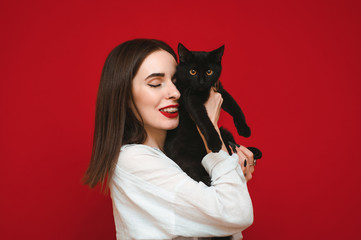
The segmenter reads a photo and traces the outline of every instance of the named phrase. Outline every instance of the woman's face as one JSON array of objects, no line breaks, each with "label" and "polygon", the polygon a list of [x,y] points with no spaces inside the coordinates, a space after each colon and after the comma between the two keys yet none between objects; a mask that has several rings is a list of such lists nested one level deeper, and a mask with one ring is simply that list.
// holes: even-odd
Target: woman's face
[{"label": "woman's face", "polygon": [[162,130],[168,130],[176,128],[179,122],[178,111],[178,100],[181,95],[173,83],[173,77],[175,73],[177,64],[173,56],[166,51],[162,50],[159,50],[146,57],[135,76],[132,83],[132,92],[134,103],[138,110],[144,122],[144,127],[148,134]]}]

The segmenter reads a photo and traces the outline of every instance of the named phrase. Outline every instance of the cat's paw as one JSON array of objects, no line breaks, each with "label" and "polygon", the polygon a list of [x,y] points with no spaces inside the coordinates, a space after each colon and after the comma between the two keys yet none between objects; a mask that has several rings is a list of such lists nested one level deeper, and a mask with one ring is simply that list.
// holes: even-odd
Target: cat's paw
[{"label": "cat's paw", "polygon": [[216,137],[211,138],[209,139],[211,140],[207,141],[207,145],[209,149],[213,152],[219,152],[221,150],[222,146],[222,142],[218,136]]},{"label": "cat's paw", "polygon": [[234,121],[234,123],[236,127],[237,131],[240,136],[249,137],[251,135],[251,131],[249,127],[246,124],[246,123],[238,121]]},{"label": "cat's paw", "polygon": [[254,159],[258,159],[262,158],[262,153],[258,148],[254,147],[247,147],[253,154],[254,155]]}]

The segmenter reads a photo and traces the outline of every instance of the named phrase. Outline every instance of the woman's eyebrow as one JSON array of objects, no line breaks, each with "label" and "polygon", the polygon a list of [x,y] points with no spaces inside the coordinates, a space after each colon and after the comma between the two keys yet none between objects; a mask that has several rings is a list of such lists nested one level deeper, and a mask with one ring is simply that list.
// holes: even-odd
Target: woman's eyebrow
[{"label": "woman's eyebrow", "polygon": [[153,77],[163,77],[166,75],[163,73],[153,73],[151,74],[144,79],[146,80]]}]

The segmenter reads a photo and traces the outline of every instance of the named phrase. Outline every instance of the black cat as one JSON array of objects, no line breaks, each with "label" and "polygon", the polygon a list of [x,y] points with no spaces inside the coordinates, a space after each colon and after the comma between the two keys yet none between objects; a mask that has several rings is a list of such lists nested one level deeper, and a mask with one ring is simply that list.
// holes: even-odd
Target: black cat
[{"label": "black cat", "polygon": [[[180,105],[179,110],[180,121],[177,129],[168,132],[165,148],[165,153],[172,159],[191,177],[197,181],[201,181],[210,186],[210,180],[209,176],[202,166],[200,161],[207,153],[196,126],[197,125],[204,136],[208,147],[213,152],[217,152],[221,149],[222,143],[217,132],[214,127],[207,114],[204,104],[209,98],[210,88],[215,87],[222,94],[223,100],[222,108],[232,116],[239,135],[246,137],[250,137],[250,129],[246,123],[244,114],[238,104],[233,98],[222,86],[219,80],[222,68],[221,61],[224,50],[224,46],[210,52],[203,52],[189,51],[180,42],[178,46],[179,62],[177,68],[175,77],[176,81],[175,84],[181,94],[179,101]],[[233,143],[235,142],[231,133],[224,129],[220,128],[221,135],[229,153],[231,154],[231,147],[234,149]],[[257,159],[261,158],[262,152],[256,148],[248,147]]]},{"label": "black cat", "polygon": [[[219,80],[221,72],[221,60],[224,50],[224,46],[210,52],[201,52],[189,51],[181,43],[178,45],[179,63],[177,67],[175,78],[176,80],[175,84],[181,94],[179,101],[180,105],[179,110],[179,125],[177,129],[168,132],[165,147],[165,153],[172,159],[192,178],[197,181],[201,181],[210,186],[211,182],[210,177],[201,164],[201,160],[207,153],[203,141],[198,132],[197,125],[204,136],[208,147],[212,152],[216,152],[220,151],[222,144],[221,140],[210,119],[203,104],[208,100],[211,88],[214,86],[223,98],[222,108],[232,116],[239,135],[246,137],[250,137],[250,129],[246,123],[244,115],[240,107],[232,97],[222,86]],[[230,132],[220,127],[221,137],[227,148],[229,154],[232,154],[231,147],[235,153],[235,140]],[[255,158],[259,159],[262,155],[261,151],[256,148],[248,147],[253,153]],[[214,238],[215,239],[230,239],[230,237]]]}]

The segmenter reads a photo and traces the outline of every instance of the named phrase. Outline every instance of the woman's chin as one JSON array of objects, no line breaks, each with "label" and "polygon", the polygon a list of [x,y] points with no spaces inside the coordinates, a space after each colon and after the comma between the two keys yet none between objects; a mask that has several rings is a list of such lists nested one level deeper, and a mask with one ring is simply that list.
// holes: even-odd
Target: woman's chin
[{"label": "woman's chin", "polygon": [[168,130],[172,130],[178,127],[179,123],[179,120],[177,119],[178,120],[173,123],[171,125],[170,123],[167,129]]}]

